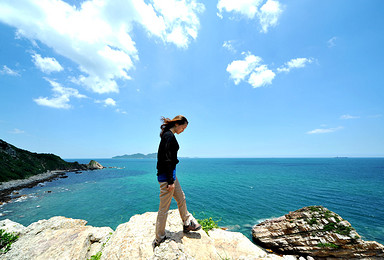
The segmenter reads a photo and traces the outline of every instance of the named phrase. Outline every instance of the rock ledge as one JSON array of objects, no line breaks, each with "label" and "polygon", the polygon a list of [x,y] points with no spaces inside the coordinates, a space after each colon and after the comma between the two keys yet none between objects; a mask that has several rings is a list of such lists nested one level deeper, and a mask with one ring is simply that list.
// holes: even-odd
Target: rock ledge
[{"label": "rock ledge", "polygon": [[263,247],[271,249],[276,252],[280,253],[314,257],[316,259],[384,259],[384,246],[374,241],[366,241],[362,240],[357,232],[352,227],[350,223],[342,218],[337,214],[321,206],[310,206],[295,211],[278,218],[265,221],[253,227],[252,234],[255,242]]},{"label": "rock ledge", "polygon": [[8,220],[0,221],[0,228],[10,232],[15,232],[20,235],[19,239],[11,246],[11,250],[4,255],[0,255],[0,259],[11,260],[42,259],[58,260],[71,259],[84,260],[101,251],[101,260],[128,259],[248,259],[297,259],[290,256],[280,256],[266,252],[254,244],[250,240],[240,233],[216,229],[209,232],[209,237],[202,229],[198,232],[183,233],[181,220],[177,210],[171,210],[167,220],[166,234],[168,239],[158,247],[154,249],[152,244],[154,239],[155,224],[157,212],[148,212],[141,215],[134,215],[129,222],[119,225],[115,231],[107,227],[96,227],[86,226],[87,221],[60,217],[54,217],[48,220],[41,220],[26,227]]}]

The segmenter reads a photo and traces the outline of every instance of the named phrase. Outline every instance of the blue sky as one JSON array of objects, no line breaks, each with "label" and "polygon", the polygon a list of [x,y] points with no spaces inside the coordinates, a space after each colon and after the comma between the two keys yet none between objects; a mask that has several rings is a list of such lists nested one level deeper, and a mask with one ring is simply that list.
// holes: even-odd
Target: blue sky
[{"label": "blue sky", "polygon": [[161,116],[173,117],[179,114],[185,115],[190,123],[185,132],[177,137],[181,147],[179,156],[202,157],[285,157],[384,156],[384,87],[382,77],[384,65],[384,17],[382,13],[384,2],[380,0],[332,1],[224,0],[206,1],[184,0],[101,0],[79,1],[45,0],[1,0],[0,6],[0,138],[21,148],[36,152],[53,153],[65,158],[106,158],[123,154],[157,152]]}]

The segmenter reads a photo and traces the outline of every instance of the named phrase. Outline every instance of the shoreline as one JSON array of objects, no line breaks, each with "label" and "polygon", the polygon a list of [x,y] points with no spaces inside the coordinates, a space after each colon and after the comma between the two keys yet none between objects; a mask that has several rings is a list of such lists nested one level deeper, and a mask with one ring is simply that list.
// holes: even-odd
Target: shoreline
[{"label": "shoreline", "polygon": [[8,202],[15,198],[10,195],[15,191],[20,190],[24,188],[30,188],[34,187],[40,183],[51,181],[66,175],[66,173],[71,172],[84,171],[84,169],[71,169],[69,170],[59,170],[49,171],[40,174],[34,175],[26,179],[21,179],[4,182],[0,184],[0,205]]}]

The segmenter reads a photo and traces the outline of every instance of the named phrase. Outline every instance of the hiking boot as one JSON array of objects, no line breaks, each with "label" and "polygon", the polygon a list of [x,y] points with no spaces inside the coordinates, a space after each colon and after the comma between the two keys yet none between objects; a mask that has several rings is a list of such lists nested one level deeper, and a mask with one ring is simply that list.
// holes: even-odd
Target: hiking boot
[{"label": "hiking boot", "polygon": [[153,242],[153,248],[158,247],[156,246],[160,246],[160,244],[164,242],[167,238],[166,236],[162,239],[160,240],[162,241],[157,241],[157,240],[156,238]]},{"label": "hiking boot", "polygon": [[201,225],[192,221],[191,221],[189,225],[183,225],[183,231],[184,233],[188,233],[190,231],[197,231],[201,229]]}]

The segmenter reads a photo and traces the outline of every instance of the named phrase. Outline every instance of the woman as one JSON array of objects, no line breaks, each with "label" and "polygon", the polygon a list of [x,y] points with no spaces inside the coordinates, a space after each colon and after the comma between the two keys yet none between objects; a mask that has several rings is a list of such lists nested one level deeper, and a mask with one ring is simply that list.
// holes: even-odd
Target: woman
[{"label": "woman", "polygon": [[186,202],[184,192],[183,192],[176,176],[176,164],[178,164],[177,153],[179,149],[179,146],[174,134],[179,134],[183,132],[188,125],[188,120],[183,116],[179,115],[172,119],[162,117],[163,124],[161,126],[161,133],[160,135],[161,139],[158,151],[157,171],[158,180],[160,187],[160,202],[156,225],[156,233],[155,246],[156,246],[165,241],[165,229],[168,212],[171,203],[172,197],[176,200],[181,218],[183,222],[183,232],[198,231],[201,227],[187,210]]}]

